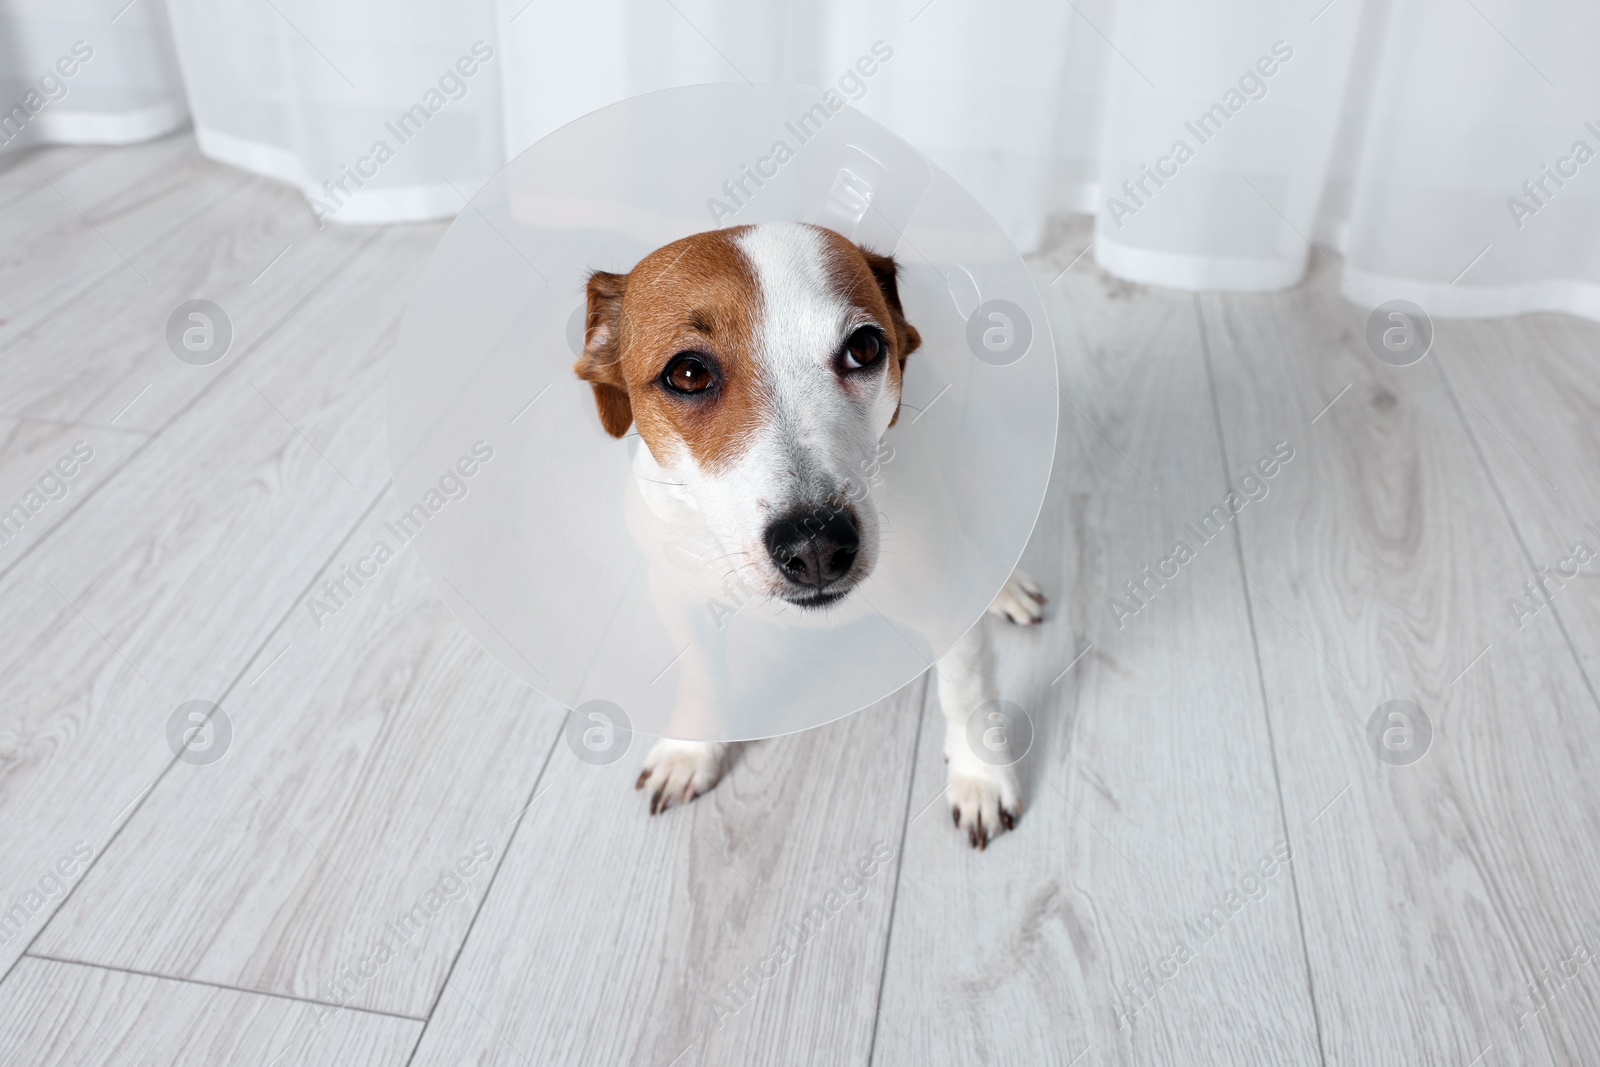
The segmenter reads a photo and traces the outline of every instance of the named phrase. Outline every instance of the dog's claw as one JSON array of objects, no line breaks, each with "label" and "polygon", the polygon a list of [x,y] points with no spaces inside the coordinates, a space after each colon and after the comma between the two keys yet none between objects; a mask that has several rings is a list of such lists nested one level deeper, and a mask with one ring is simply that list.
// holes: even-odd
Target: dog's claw
[{"label": "dog's claw", "polygon": [[1015,820],[1013,814],[1003,806],[999,811],[1001,823],[1005,830],[1010,831],[1014,830],[1015,826]]},{"label": "dog's claw", "polygon": [[636,781],[634,789],[641,790],[651,774],[650,770],[646,769],[641,771]]}]

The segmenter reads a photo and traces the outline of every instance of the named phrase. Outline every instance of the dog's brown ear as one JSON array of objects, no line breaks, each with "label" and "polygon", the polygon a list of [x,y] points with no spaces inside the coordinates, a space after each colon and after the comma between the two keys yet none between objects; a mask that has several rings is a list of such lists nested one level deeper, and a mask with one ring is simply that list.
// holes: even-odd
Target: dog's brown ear
[{"label": "dog's brown ear", "polygon": [[628,276],[594,270],[588,280],[584,353],[574,366],[576,375],[591,384],[602,425],[609,434],[619,438],[625,435],[632,421],[631,404],[620,362],[620,335],[621,304]]},{"label": "dog's brown ear", "polygon": [[898,295],[897,280],[898,265],[892,257],[876,254],[863,248],[862,252],[888,306],[896,334],[895,350],[902,369],[907,356],[920,346],[921,341],[919,332],[907,321]]},{"label": "dog's brown ear", "polygon": [[[902,376],[907,356],[921,345],[920,333],[906,320],[898,293],[897,282],[898,265],[891,256],[880,255],[863,248],[862,252],[888,306],[895,334],[894,351]],[[898,408],[890,423],[891,427],[898,420]]]}]

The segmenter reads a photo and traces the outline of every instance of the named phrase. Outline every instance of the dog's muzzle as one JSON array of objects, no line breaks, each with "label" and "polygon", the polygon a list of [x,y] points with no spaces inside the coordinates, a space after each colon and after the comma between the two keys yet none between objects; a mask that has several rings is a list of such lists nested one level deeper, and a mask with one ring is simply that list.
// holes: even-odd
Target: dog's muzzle
[{"label": "dog's muzzle", "polygon": [[822,607],[843,597],[852,585],[846,581],[854,569],[861,543],[856,516],[850,508],[807,508],[788,513],[773,521],[766,529],[764,539],[768,554],[780,573],[792,584],[793,592],[783,596],[785,600],[803,607]]}]

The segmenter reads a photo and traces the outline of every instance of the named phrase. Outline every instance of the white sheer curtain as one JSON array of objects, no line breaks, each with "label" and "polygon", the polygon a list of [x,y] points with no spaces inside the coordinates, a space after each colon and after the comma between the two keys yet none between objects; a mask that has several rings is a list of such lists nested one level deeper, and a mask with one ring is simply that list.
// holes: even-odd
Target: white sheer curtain
[{"label": "white sheer curtain", "polygon": [[[1295,284],[1318,246],[1341,253],[1345,295],[1366,306],[1405,297],[1444,317],[1554,309],[1600,317],[1600,5],[1552,0],[1244,0],[1071,0],[824,0],[780,5],[716,0],[463,0],[449,5],[408,0],[135,0],[0,0],[0,84],[8,142],[132,140],[165,132],[188,110],[206,155],[298,185],[319,214],[346,224],[447,216],[496,168],[546,133],[590,110],[638,92],[710,80],[797,81],[835,87],[875,48],[892,54],[846,84],[855,105],[918,145],[981,199],[1025,250],[1036,245],[1051,213],[1095,213],[1094,259],[1130,280],[1184,288],[1262,290]],[[55,100],[39,84],[79,40],[94,50]]]},{"label": "white sheer curtain", "polygon": [[42,143],[119,144],[151,139],[180,127],[188,116],[163,11],[148,9],[131,11],[112,23],[117,7],[63,0],[0,0],[0,147],[2,153]]}]

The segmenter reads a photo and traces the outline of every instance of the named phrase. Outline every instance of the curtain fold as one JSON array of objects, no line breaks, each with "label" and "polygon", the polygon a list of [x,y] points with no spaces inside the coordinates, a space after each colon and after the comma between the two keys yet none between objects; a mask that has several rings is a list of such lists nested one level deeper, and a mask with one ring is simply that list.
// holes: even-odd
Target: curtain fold
[{"label": "curtain fold", "polygon": [[1093,213],[1095,261],[1127,280],[1188,289],[1272,290],[1297,283],[1317,249],[1338,250],[1344,295],[1366,307],[1403,297],[1442,317],[1554,310],[1600,319],[1600,72],[1600,6],[1539,0],[1311,0],[1307,3],[1055,0],[866,0],[759,5],[721,0],[594,0],[581,6],[524,0],[349,0],[336,6],[295,0],[5,0],[0,3],[0,152],[46,142],[120,143],[162,135],[191,117],[200,149],[210,157],[296,185],[318,216],[342,224],[450,217],[495,170],[544,135],[591,110],[644,91],[708,81],[797,82],[833,88],[925,152],[971,190],[1024,250],[1036,246],[1052,213]]}]

